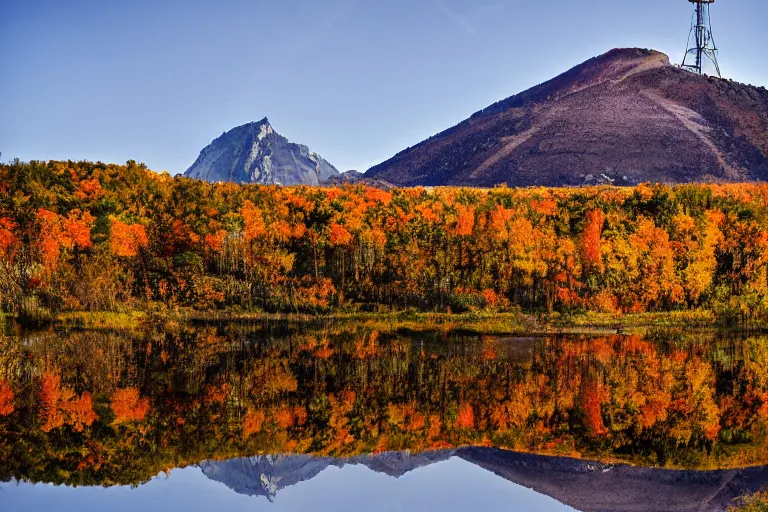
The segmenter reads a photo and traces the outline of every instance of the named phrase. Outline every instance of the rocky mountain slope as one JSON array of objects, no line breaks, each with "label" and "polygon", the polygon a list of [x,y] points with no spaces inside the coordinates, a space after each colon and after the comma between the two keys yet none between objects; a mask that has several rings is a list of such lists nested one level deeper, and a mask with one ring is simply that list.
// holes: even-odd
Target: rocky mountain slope
[{"label": "rocky mountain slope", "polygon": [[317,185],[331,177],[339,174],[335,167],[315,153],[311,152],[307,146],[291,143],[284,137],[276,133],[266,118],[261,121],[237,127],[223,134],[202,150],[198,158],[184,174],[184,176],[215,182],[228,181],[239,183],[249,183],[291,185],[303,184]]},{"label": "rocky mountain slope", "polygon": [[532,455],[491,448],[469,448],[458,449],[458,456],[510,481],[551,497],[579,511],[592,512],[724,512],[740,497],[752,494],[763,488],[768,480],[768,467],[754,467],[742,469],[711,471],[690,471],[628,466],[623,464],[607,465],[594,461]]},{"label": "rocky mountain slope", "polygon": [[329,187],[342,187],[346,185],[356,185],[360,184],[371,187],[378,188],[384,190],[389,190],[395,187],[394,185],[383,180],[368,178],[361,172],[354,170],[350,170],[337,175],[332,176],[321,183],[322,186]]},{"label": "rocky mountain slope", "polygon": [[417,145],[370,169],[365,176],[404,186],[423,185],[455,185],[490,186],[502,183],[518,186],[541,185],[547,186],[576,185],[599,182],[633,184],[638,182],[745,181],[768,179],[768,93],[767,89],[689,73],[671,65],[667,56],[656,51],[637,49],[617,49],[590,60],[543,84],[490,106],[457,125]]}]

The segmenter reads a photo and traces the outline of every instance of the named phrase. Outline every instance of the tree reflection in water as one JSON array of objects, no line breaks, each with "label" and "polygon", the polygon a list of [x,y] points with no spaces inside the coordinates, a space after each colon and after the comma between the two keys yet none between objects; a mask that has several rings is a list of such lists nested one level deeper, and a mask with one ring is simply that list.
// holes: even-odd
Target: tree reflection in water
[{"label": "tree reflection in water", "polygon": [[36,332],[0,338],[0,478],[82,485],[140,484],[163,470],[211,461],[270,454],[309,454],[322,457],[347,458],[387,452],[431,452],[473,446],[668,468],[713,469],[768,464],[768,337],[702,332],[662,331],[643,336],[512,338],[378,332],[360,326],[267,324],[182,325],[170,322],[160,329],[126,332]]}]

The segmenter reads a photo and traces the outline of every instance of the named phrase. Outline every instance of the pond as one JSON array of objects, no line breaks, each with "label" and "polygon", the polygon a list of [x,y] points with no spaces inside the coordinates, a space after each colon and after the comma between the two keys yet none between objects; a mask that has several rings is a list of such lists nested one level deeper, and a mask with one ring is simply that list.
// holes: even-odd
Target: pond
[{"label": "pond", "polygon": [[298,510],[310,507],[321,510],[465,510],[473,506],[486,510],[726,510],[735,499],[768,485],[768,336],[708,331],[661,330],[638,335],[500,337],[434,332],[421,333],[328,322],[294,324],[279,322],[185,324],[169,321],[165,325],[126,331],[37,331],[0,334],[0,483],[0,510]]}]

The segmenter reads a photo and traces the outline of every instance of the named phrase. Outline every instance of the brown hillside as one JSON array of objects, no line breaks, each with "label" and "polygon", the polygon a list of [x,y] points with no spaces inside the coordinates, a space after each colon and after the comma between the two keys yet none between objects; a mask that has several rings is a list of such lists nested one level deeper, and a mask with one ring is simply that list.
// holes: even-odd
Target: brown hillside
[{"label": "brown hillside", "polygon": [[605,182],[628,184],[648,181],[671,183],[698,181],[747,181],[768,179],[768,93],[767,89],[689,73],[671,65],[667,56],[659,52],[639,49],[617,49],[588,61],[545,83],[488,107],[459,124],[401,153],[368,171],[365,176],[401,185],[455,185],[488,186],[503,183],[516,186],[542,185],[553,186]]}]

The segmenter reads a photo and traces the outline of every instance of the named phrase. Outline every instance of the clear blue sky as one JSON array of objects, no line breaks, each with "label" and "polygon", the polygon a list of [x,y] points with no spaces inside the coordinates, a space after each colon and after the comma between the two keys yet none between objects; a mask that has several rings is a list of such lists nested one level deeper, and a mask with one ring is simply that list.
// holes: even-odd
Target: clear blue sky
[{"label": "clear blue sky", "polygon": [[[618,1],[525,0],[82,0],[0,0],[0,150],[3,159],[86,159],[122,163],[129,159],[146,162],[152,169],[183,172],[211,140],[232,127],[267,116],[278,132],[317,151],[341,170],[363,169],[464,119],[474,111],[552,77],[589,58],[615,47],[648,47],[663,51],[679,62],[684,50],[692,5],[685,0]],[[714,33],[724,74],[740,82],[768,86],[768,2],[764,0],[718,0],[712,8]]]}]

